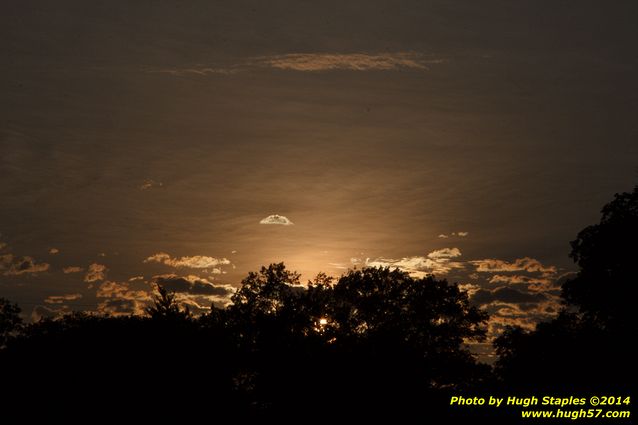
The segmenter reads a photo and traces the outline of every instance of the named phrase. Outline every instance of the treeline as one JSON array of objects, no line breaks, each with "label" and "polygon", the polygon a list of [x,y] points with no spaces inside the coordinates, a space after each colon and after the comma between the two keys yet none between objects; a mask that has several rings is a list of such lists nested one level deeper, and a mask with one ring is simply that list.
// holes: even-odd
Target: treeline
[{"label": "treeline", "polygon": [[465,343],[484,340],[488,315],[470,304],[467,294],[453,284],[430,277],[417,280],[400,271],[378,268],[351,270],[336,280],[322,274],[307,286],[299,285],[299,275],[286,269],[281,262],[247,275],[227,308],[212,307],[209,313],[195,318],[176,304],[173,295],[161,288],[146,316],[107,317],[78,313],[25,325],[20,319],[18,306],[0,299],[0,374],[3,391],[0,412],[6,418],[24,418],[33,414],[61,418],[95,417],[119,420],[204,420],[208,422],[255,419],[295,422],[389,420],[393,423],[437,423],[444,417],[462,423],[491,414],[490,422],[518,423],[514,412],[451,408],[449,402],[451,395],[549,395],[594,393],[625,396],[633,384],[628,377],[634,372],[636,321],[629,304],[635,303],[635,249],[629,249],[638,236],[638,189],[618,196],[604,208],[601,223],[584,229],[572,244],[572,255],[581,271],[563,286],[564,309],[557,319],[539,325],[533,333],[510,327],[494,342],[498,360],[493,367],[477,362]]}]

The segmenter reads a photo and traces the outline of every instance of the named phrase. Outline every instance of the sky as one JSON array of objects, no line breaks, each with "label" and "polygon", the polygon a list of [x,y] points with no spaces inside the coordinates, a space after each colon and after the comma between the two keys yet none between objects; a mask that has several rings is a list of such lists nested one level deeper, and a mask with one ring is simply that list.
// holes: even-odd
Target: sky
[{"label": "sky", "polygon": [[492,335],[506,324],[531,325],[557,312],[559,282],[576,269],[568,256],[571,242],[582,228],[598,221],[600,208],[616,193],[632,189],[638,172],[638,69],[638,3],[631,1],[490,0],[386,1],[125,1],[36,0],[3,3],[0,11],[0,295],[21,304],[25,317],[35,320],[75,309],[122,314],[142,311],[156,283],[167,286],[196,311],[204,311],[212,302],[222,306],[248,272],[280,260],[308,281],[321,271],[337,277],[351,267],[395,266],[418,277],[431,273],[459,284],[491,314]]}]

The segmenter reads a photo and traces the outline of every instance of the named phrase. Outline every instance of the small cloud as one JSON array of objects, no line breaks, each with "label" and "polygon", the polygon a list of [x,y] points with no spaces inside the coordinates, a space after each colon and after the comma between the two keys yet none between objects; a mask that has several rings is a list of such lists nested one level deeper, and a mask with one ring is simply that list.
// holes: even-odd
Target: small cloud
[{"label": "small cloud", "polygon": [[457,237],[465,237],[469,235],[469,232],[453,232],[449,235],[445,234],[439,234],[437,238],[446,239],[452,236]]},{"label": "small cloud", "polygon": [[89,265],[87,272],[85,276],[84,281],[88,283],[104,280],[106,277],[107,267],[104,265],[96,263],[93,263]]},{"label": "small cloud", "polygon": [[144,276],[134,276],[130,278],[127,280],[130,282],[138,281],[142,281],[144,280]]},{"label": "small cloud", "polygon": [[59,253],[60,252],[58,248],[50,248],[49,250],[49,254],[54,255]]},{"label": "small cloud", "polygon": [[432,259],[455,258],[461,256],[461,251],[457,248],[444,248],[437,250],[433,251],[428,254],[428,258]]},{"label": "small cloud", "polygon": [[232,249],[231,254],[236,254],[237,252],[237,250],[233,250]]},{"label": "small cloud", "polygon": [[0,250],[1,250],[5,249],[8,245],[6,243],[2,242],[0,242]]},{"label": "small cloud", "polygon": [[156,262],[168,265],[172,267],[179,268],[183,267],[190,268],[205,269],[210,268],[214,269],[221,265],[228,265],[232,263],[228,259],[224,258],[219,259],[214,257],[198,255],[194,256],[186,256],[178,258],[177,257],[173,258],[167,253],[163,252],[159,252],[145,259],[144,263]]},{"label": "small cloud", "polygon": [[37,263],[33,257],[28,256],[16,257],[12,254],[4,254],[0,256],[0,270],[4,270],[4,275],[9,276],[16,276],[26,274],[33,274],[46,271],[49,269],[50,265],[47,263]]},{"label": "small cloud", "polygon": [[100,257],[105,257],[108,255],[104,252],[103,252],[96,254]]},{"label": "small cloud", "polygon": [[64,267],[62,270],[64,274],[78,273],[84,271],[84,268],[82,267],[74,266],[70,266],[68,267]]},{"label": "small cloud", "polygon": [[275,214],[269,216],[265,218],[260,221],[260,224],[273,225],[271,224],[280,225],[285,225],[283,226],[293,225],[294,223],[287,218],[287,217]]},{"label": "small cloud", "polygon": [[151,179],[145,179],[139,187],[140,190],[148,190],[154,188],[158,188],[163,187],[163,183],[162,182]]},{"label": "small cloud", "polygon": [[45,299],[44,302],[48,304],[62,304],[68,301],[73,301],[82,298],[82,295],[78,293],[73,293],[75,294],[70,294],[55,296],[50,296]]}]

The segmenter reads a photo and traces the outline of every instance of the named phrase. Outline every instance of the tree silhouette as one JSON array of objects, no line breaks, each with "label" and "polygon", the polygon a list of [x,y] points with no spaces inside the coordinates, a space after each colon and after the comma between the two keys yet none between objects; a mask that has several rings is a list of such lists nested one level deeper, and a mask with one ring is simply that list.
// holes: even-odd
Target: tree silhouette
[{"label": "tree silhouette", "polygon": [[12,303],[4,298],[0,298],[0,349],[5,347],[8,340],[16,334],[21,328],[22,324],[22,320],[19,315],[21,311],[18,305]]},{"label": "tree silhouette", "polygon": [[[479,365],[465,347],[465,342],[484,338],[487,315],[470,305],[466,294],[447,282],[429,277],[417,280],[400,271],[378,268],[349,271],[337,280],[323,274],[302,286],[298,273],[287,270],[282,262],[250,272],[226,309],[211,306],[210,313],[196,318],[178,305],[175,295],[160,286],[146,316],[112,317],[77,312],[57,319],[46,319],[20,327],[17,306],[2,300],[3,335],[13,334],[0,354],[0,374],[17,387],[6,399],[8,406],[17,407],[30,382],[55,382],[56,391],[33,394],[29,399],[33,412],[51,412],[70,399],[90,412],[117,400],[137,400],[138,404],[128,403],[127,413],[146,419],[199,418],[212,410],[221,415],[232,415],[234,419],[303,418],[310,413],[315,420],[338,417],[358,420],[421,414],[425,407],[431,417],[444,413],[450,391],[476,390],[487,377],[487,367]],[[171,409],[149,410],[141,407],[156,401],[158,389]],[[133,379],[149,391],[141,394],[135,385],[118,385],[124,379]],[[202,391],[188,391],[200,384],[207,382]]]},{"label": "tree silhouette", "polygon": [[627,343],[635,338],[637,328],[633,309],[635,289],[635,242],[638,235],[638,186],[632,192],[615,195],[615,199],[604,207],[600,223],[585,228],[572,243],[571,256],[580,268],[576,276],[563,284],[561,296],[566,306],[556,319],[538,325],[534,332],[526,332],[519,328],[509,328],[494,342],[499,358],[494,368],[503,381],[510,387],[561,390],[568,392],[574,389],[600,391],[607,389],[617,392],[630,387],[628,376],[634,369],[635,359],[638,353],[634,345]]},{"label": "tree silhouette", "polygon": [[602,209],[602,217],[599,224],[589,226],[579,233],[577,239],[571,242],[572,250],[570,255],[580,268],[577,276],[563,284],[562,296],[567,303],[577,307],[584,318],[604,327],[622,328],[630,326],[636,331],[636,322],[632,307],[635,299],[636,265],[636,251],[634,247],[638,238],[638,185],[631,193],[615,194],[615,199]]},{"label": "tree silhouette", "polygon": [[169,293],[162,285],[157,285],[158,295],[154,295],[153,305],[149,307],[144,311],[153,319],[174,320],[185,319],[192,317],[188,306],[181,310],[174,293]]}]

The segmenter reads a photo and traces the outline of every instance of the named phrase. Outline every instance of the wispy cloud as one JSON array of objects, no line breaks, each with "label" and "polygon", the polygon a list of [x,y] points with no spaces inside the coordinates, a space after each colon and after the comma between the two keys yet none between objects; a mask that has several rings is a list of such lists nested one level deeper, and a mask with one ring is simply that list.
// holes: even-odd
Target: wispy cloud
[{"label": "wispy cloud", "polygon": [[48,304],[62,304],[68,301],[73,301],[82,298],[82,294],[78,293],[73,293],[75,294],[69,294],[53,296],[49,296],[43,301]]},{"label": "wispy cloud", "polygon": [[198,76],[217,75],[229,75],[237,73],[241,71],[241,66],[230,68],[200,67],[172,68],[165,68],[159,69],[147,70],[147,72],[152,73],[166,74],[171,75],[177,76],[200,75]]},{"label": "wispy cloud", "polygon": [[260,224],[273,225],[271,224],[280,225],[285,225],[283,226],[293,225],[294,223],[286,217],[280,215],[274,214],[264,218],[260,221]]},{"label": "wispy cloud", "polygon": [[489,282],[493,284],[500,284],[505,283],[511,285],[524,285],[529,291],[540,292],[556,289],[561,285],[557,284],[556,279],[548,277],[539,277],[519,275],[508,275],[496,274],[490,278]]},{"label": "wispy cloud", "polygon": [[149,263],[154,262],[168,265],[177,268],[181,268],[212,269],[210,273],[218,273],[218,266],[227,265],[232,264],[227,258],[214,258],[214,257],[198,255],[194,256],[172,257],[167,253],[163,252],[159,252],[145,259],[143,263]]},{"label": "wispy cloud", "polygon": [[413,52],[396,52],[392,53],[379,53],[375,54],[361,53],[299,53],[259,57],[252,59],[255,65],[275,68],[285,70],[318,72],[322,71],[341,70],[360,71],[409,69],[426,70],[430,64],[441,63],[441,60]]},{"label": "wispy cloud", "polygon": [[89,265],[89,266],[84,278],[84,282],[90,283],[103,280],[106,278],[107,267],[105,265],[97,263],[93,263]]},{"label": "wispy cloud", "polygon": [[408,273],[414,277],[420,278],[430,274],[439,275],[444,275],[448,273],[453,269],[460,269],[464,268],[464,263],[452,260],[462,255],[458,248],[442,248],[444,249],[435,250],[424,256],[419,256],[405,257],[401,259],[396,259],[380,258],[372,259],[368,258],[364,260],[354,258],[350,261],[355,265],[362,265],[366,267],[388,267],[394,269],[399,269]]},{"label": "wispy cloud", "polygon": [[219,76],[230,75],[262,68],[268,68],[288,71],[307,72],[344,71],[394,71],[404,69],[408,69],[421,71],[428,70],[431,65],[443,63],[445,60],[420,53],[407,51],[409,52],[383,52],[373,53],[369,52],[331,53],[294,53],[253,57],[237,62],[231,65],[205,65],[151,69],[146,70],[146,72],[184,77],[193,76]]},{"label": "wispy cloud", "polygon": [[25,274],[33,274],[46,271],[49,269],[50,265],[47,263],[37,263],[33,257],[29,256],[17,257],[10,253],[0,255],[0,271],[3,271],[3,274],[7,276],[17,276]]},{"label": "wispy cloud", "polygon": [[471,261],[471,263],[475,265],[478,272],[510,272],[525,271],[531,273],[536,272],[552,274],[557,272],[556,266],[545,266],[538,260],[528,257],[517,259],[511,262],[495,259],[487,259]]},{"label": "wispy cloud", "polygon": [[446,234],[440,234],[439,233],[438,238],[445,239],[452,237],[467,237],[469,234],[469,232],[465,231],[460,231],[458,232],[452,232],[450,235]]},{"label": "wispy cloud", "polygon": [[48,252],[50,253],[48,254],[54,255],[59,253],[60,252],[58,248],[52,247],[54,248],[50,248]]}]

